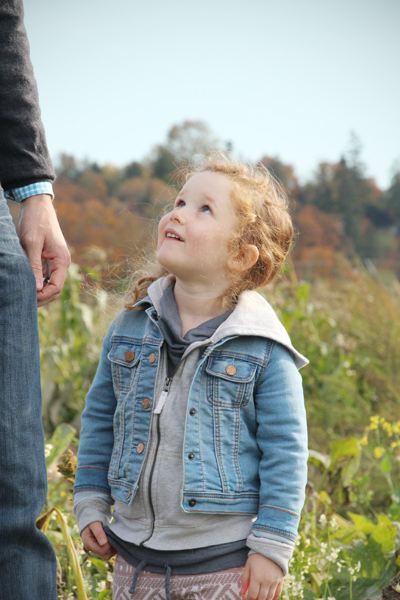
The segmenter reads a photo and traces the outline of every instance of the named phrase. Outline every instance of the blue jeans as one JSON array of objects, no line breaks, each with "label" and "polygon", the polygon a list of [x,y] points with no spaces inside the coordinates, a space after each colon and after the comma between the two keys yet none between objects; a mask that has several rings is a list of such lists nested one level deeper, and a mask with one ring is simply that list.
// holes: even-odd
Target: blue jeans
[{"label": "blue jeans", "polygon": [[45,501],[47,489],[47,481],[44,452],[44,436],[41,415],[40,361],[37,316],[36,287],[33,271],[20,245],[3,193],[0,191],[0,600],[57,600],[56,559],[50,542],[35,526],[35,520],[39,515]]}]

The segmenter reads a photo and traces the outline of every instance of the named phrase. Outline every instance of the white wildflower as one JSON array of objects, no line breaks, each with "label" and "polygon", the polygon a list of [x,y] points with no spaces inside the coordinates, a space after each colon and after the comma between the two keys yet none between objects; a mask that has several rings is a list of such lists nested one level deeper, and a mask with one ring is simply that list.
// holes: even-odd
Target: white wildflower
[{"label": "white wildflower", "polygon": [[45,449],[44,453],[46,458],[50,456],[51,452],[52,448],[53,450],[53,445],[51,444],[45,444]]},{"label": "white wildflower", "polygon": [[335,518],[336,517],[332,517],[331,521],[330,519],[330,524],[333,529],[337,529],[338,528],[338,524]]},{"label": "white wildflower", "polygon": [[325,514],[323,513],[322,513],[319,518],[319,523],[323,525],[325,525],[327,523],[327,519]]},{"label": "white wildflower", "polygon": [[100,592],[104,591],[104,590],[106,586],[106,581],[103,580],[103,581],[98,582],[98,585],[96,587],[96,591]]}]

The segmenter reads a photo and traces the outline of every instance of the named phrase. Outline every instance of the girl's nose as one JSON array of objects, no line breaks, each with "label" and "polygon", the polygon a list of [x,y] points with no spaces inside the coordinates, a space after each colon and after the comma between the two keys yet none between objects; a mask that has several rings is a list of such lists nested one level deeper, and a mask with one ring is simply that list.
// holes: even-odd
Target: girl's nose
[{"label": "girl's nose", "polygon": [[170,215],[170,219],[173,223],[174,221],[180,224],[184,224],[185,222],[185,218],[182,209],[179,209],[179,211],[177,210],[173,210]]}]

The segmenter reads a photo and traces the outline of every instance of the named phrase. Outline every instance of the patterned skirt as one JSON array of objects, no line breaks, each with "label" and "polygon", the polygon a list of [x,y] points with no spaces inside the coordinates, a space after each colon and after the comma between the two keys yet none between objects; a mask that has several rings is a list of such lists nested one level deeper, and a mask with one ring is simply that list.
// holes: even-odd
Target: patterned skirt
[{"label": "patterned skirt", "polygon": [[[241,578],[245,567],[238,567],[217,572],[191,575],[171,575],[170,584],[171,600],[241,600]],[[135,571],[135,567],[127,563],[118,553],[114,568],[113,589],[113,600],[166,600],[165,583],[165,575],[142,570],[138,577],[134,593],[129,592]]]}]

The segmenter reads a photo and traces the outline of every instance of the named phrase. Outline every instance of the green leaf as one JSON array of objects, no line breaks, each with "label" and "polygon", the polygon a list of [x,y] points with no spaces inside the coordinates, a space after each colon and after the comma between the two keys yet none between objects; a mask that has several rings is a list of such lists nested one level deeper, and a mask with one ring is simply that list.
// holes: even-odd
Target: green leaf
[{"label": "green leaf", "polygon": [[384,514],[380,514],[378,517],[378,524],[375,529],[371,537],[377,542],[381,545],[383,554],[391,551],[395,549],[395,544],[394,540],[397,532],[397,527],[391,523],[390,519]]},{"label": "green leaf", "polygon": [[90,562],[100,571],[106,574],[107,574],[107,568],[103,561],[101,559],[90,556]]},{"label": "green leaf", "polygon": [[341,480],[344,487],[349,486],[360,465],[361,449],[359,442],[356,438],[348,438],[348,439],[331,443],[331,463],[329,468],[331,472],[337,469],[341,469]]},{"label": "green leaf", "polygon": [[400,505],[393,503],[390,507],[390,516],[392,521],[400,521]]},{"label": "green leaf", "polygon": [[331,539],[339,540],[342,544],[350,546],[354,541],[356,537],[360,538],[363,542],[367,542],[367,537],[362,531],[356,531],[352,530],[348,531],[337,530],[331,533]]},{"label": "green leaf", "polygon": [[380,464],[380,467],[384,472],[389,473],[391,470],[391,462],[389,454],[386,453]]},{"label": "green leaf", "polygon": [[339,441],[331,443],[331,470],[341,461],[345,460],[349,458],[359,458],[361,453],[360,445],[356,438],[349,438],[344,440]]},{"label": "green leaf", "polygon": [[316,466],[323,466],[324,468],[328,468],[330,464],[330,459],[329,455],[323,454],[317,451],[310,449],[309,450],[309,459],[308,457],[309,462],[310,462]]},{"label": "green leaf", "polygon": [[354,523],[357,530],[362,532],[366,534],[370,534],[376,529],[376,525],[365,516],[356,514],[348,511],[348,515]]}]

